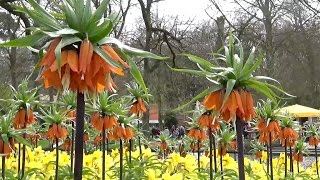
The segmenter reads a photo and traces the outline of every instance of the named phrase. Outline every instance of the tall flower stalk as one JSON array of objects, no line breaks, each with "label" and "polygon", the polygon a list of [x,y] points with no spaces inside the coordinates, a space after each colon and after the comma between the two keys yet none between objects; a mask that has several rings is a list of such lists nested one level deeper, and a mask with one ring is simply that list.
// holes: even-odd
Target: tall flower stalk
[{"label": "tall flower stalk", "polygon": [[106,133],[111,130],[115,127],[119,125],[117,119],[118,121],[118,115],[124,114],[126,113],[125,109],[126,108],[122,105],[120,100],[116,98],[116,94],[111,94],[111,96],[108,92],[104,91],[96,98],[98,99],[94,99],[91,101],[91,105],[89,108],[90,114],[92,114],[90,120],[92,127],[97,131],[102,134],[102,179],[104,180],[105,178],[105,170],[106,172],[105,165],[105,154],[106,138],[110,139],[110,137],[106,137]]},{"label": "tall flower stalk", "polygon": [[296,161],[297,169],[298,174],[300,171],[299,166],[299,162],[303,162],[303,155],[308,153],[309,152],[307,148],[304,144],[305,140],[305,138],[300,138],[297,142],[296,146],[294,148],[293,159]]},{"label": "tall flower stalk", "polygon": [[[13,121],[13,127],[16,129],[24,130],[29,126],[35,123],[36,119],[35,115],[33,111],[34,106],[38,103],[37,88],[32,88],[34,89],[29,90],[28,86],[28,82],[27,80],[23,80],[16,90],[13,86],[12,88],[13,94],[13,99],[8,99],[5,101],[9,102],[9,106],[11,109],[15,109],[15,115]],[[21,145],[19,142],[18,159],[18,175],[20,171],[20,166],[21,168],[21,178],[23,178],[25,173],[25,164],[26,150],[26,146],[24,143],[22,146],[22,151],[21,149]],[[26,138],[26,134],[23,134],[24,138]],[[21,158],[21,154],[22,152],[22,156]]]},{"label": "tall flower stalk", "polygon": [[22,136],[24,135],[24,130],[20,130],[14,129],[12,127],[14,119],[14,111],[10,111],[5,114],[6,115],[1,115],[0,118],[0,154],[2,154],[2,175],[1,173],[2,179],[6,179],[6,158],[8,158],[12,152],[16,151],[15,144],[16,142],[31,146]]},{"label": "tall flower stalk", "polygon": [[231,145],[232,140],[235,138],[235,133],[232,129],[232,127],[223,123],[222,123],[217,135],[218,149],[218,154],[220,157],[220,169],[222,176],[222,180],[223,178],[223,155],[224,157],[227,153],[227,149],[232,146]]},{"label": "tall flower stalk", "polygon": [[61,141],[66,138],[67,138],[68,134],[67,128],[65,126],[65,122],[67,119],[67,115],[66,111],[58,109],[53,105],[54,106],[50,106],[47,110],[43,109],[41,109],[42,114],[44,114],[40,117],[45,121],[45,125],[46,124],[48,129],[46,133],[45,134],[46,139],[55,144],[56,156],[56,162],[55,176],[55,180],[58,180],[59,170],[59,141]]},{"label": "tall flower stalk", "polygon": [[[282,117],[280,121],[280,125],[281,131],[279,137],[281,143],[285,148],[285,152],[287,152],[287,147],[289,147],[290,166],[290,172],[294,173],[293,172],[293,161],[292,147],[294,146],[298,139],[298,134],[296,131],[296,130],[298,127],[297,122],[295,122],[293,118],[290,117],[285,115],[285,116]],[[285,177],[287,174],[287,153],[285,153]]]},{"label": "tall flower stalk", "polygon": [[266,101],[261,100],[261,104],[260,102],[258,103],[256,111],[258,116],[257,128],[259,133],[259,142],[266,144],[269,148],[269,152],[267,152],[269,161],[270,169],[270,176],[271,180],[273,180],[273,167],[272,154],[273,156],[272,147],[272,143],[279,137],[280,133],[281,132],[277,115],[278,113],[278,104],[269,99]]},{"label": "tall flower stalk", "polygon": [[316,168],[318,179],[319,177],[319,169],[318,165],[317,148],[318,144],[319,146],[320,141],[320,137],[319,128],[318,128],[314,125],[308,125],[306,129],[307,135],[308,139],[309,138],[308,142],[310,146],[314,146],[315,154],[316,164]]},{"label": "tall flower stalk", "polygon": [[254,102],[251,91],[249,89],[257,91],[274,100],[278,97],[277,93],[285,93],[283,90],[272,84],[267,83],[266,81],[277,83],[277,81],[271,78],[263,76],[254,76],[253,74],[263,61],[263,56],[261,52],[258,57],[255,56],[256,52],[253,46],[248,56],[246,58],[241,42],[234,36],[230,34],[227,44],[224,48],[224,54],[214,54],[213,59],[220,61],[226,65],[222,67],[217,67],[210,61],[190,54],[186,54],[189,60],[197,64],[199,70],[184,69],[170,68],[175,71],[191,73],[204,78],[212,82],[212,85],[199,94],[186,104],[176,109],[179,110],[204,97],[203,103],[206,110],[211,110],[217,113],[220,121],[231,122],[236,123],[237,136],[238,158],[239,179],[241,180],[245,179],[244,168],[244,159],[243,132],[244,124],[250,121],[255,117]]}]

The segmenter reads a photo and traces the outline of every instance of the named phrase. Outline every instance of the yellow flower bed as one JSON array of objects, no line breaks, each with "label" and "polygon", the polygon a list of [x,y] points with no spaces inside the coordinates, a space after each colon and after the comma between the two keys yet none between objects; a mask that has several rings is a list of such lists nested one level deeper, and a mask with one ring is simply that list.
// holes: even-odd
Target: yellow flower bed
[{"label": "yellow flower bed", "polygon": [[[195,156],[191,154],[187,154],[185,157],[181,157],[178,153],[172,153],[164,160],[160,158],[148,148],[143,150],[142,160],[140,160],[138,149],[132,152],[132,158],[131,165],[128,164],[129,152],[124,153],[124,179],[128,178],[133,179],[162,180],[204,179],[209,179],[209,158],[205,156],[201,156],[200,161],[200,172],[198,172],[198,162]],[[54,177],[55,173],[55,163],[56,155],[55,151],[49,152],[41,149],[43,148],[39,147],[34,149],[27,148],[26,159],[26,176],[31,180],[49,179]],[[102,152],[98,150],[90,154],[84,156],[84,179],[88,179],[92,180],[97,179],[101,179],[102,167]],[[267,180],[266,167],[265,163],[266,159],[266,153],[263,153],[262,164],[258,161],[247,158],[244,159],[247,179],[254,179]],[[119,170],[119,154],[118,150],[113,150],[110,155],[106,155],[106,179],[114,179],[118,176]],[[237,175],[238,163],[228,154],[223,157],[223,166],[225,179],[237,179],[236,173]],[[63,179],[72,179],[72,175],[66,176],[68,173],[70,162],[70,157],[65,151],[59,151],[59,175],[66,177]],[[316,165],[314,164],[310,167],[305,169],[300,165],[300,172],[298,175],[296,162],[294,162],[294,179],[316,179]],[[279,179],[284,177],[284,156],[282,153],[279,158],[273,159],[274,173],[274,179]],[[6,161],[6,171],[13,176],[17,176],[16,172],[18,167],[17,158],[12,154]],[[220,157],[217,156],[217,161],[218,169],[220,172]],[[215,178],[221,177],[221,173],[214,173]]]}]

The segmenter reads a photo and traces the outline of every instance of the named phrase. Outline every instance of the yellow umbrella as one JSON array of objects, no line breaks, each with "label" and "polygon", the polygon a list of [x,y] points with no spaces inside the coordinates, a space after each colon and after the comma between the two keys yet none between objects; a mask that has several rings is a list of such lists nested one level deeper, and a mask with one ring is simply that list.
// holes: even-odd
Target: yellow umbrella
[{"label": "yellow umbrella", "polygon": [[294,117],[320,117],[320,110],[319,110],[312,108],[296,104],[294,105],[281,108],[279,112],[284,114],[285,113],[287,112],[290,115]]}]

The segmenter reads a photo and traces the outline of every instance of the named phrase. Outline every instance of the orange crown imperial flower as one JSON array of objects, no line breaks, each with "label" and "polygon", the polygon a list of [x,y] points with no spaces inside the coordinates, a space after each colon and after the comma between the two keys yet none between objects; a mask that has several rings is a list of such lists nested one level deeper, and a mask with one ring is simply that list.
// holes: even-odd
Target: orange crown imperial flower
[{"label": "orange crown imperial flower", "polygon": [[[115,91],[116,86],[112,79],[111,74],[112,73],[122,76],[124,75],[122,68],[115,67],[107,62],[99,55],[93,51],[93,46],[88,39],[83,40],[80,46],[78,54],[77,49],[70,49],[64,48],[61,52],[61,62],[59,64],[54,50],[60,42],[62,38],[56,38],[51,43],[46,54],[39,64],[44,67],[41,76],[44,81],[45,88],[53,87],[56,89],[60,89],[84,92],[102,92],[105,88],[109,91]],[[118,62],[123,66],[127,68],[130,66],[118,55],[110,45],[104,45],[100,47],[113,61]]]},{"label": "orange crown imperial flower", "polygon": [[194,139],[199,140],[205,140],[207,137],[206,132],[200,129],[196,129],[192,128],[188,133],[188,136]]},{"label": "orange crown imperial flower", "polygon": [[117,125],[117,126],[113,128],[112,133],[114,137],[113,138],[117,140],[121,139],[125,140],[129,140],[134,138],[134,133],[131,127],[127,126],[128,127],[124,127],[120,125]]},{"label": "orange crown imperial flower", "polygon": [[290,145],[290,147],[294,146],[294,145],[298,138],[298,136],[297,132],[293,129],[289,127],[284,127],[282,131],[281,131],[279,135],[282,146],[285,146],[285,142],[289,148]]},{"label": "orange crown imperial flower", "polygon": [[20,109],[16,112],[13,124],[14,128],[17,129],[26,128],[27,125],[32,124],[35,122],[35,117],[33,112],[31,108],[27,111],[23,108],[21,109]]},{"label": "orange crown imperial flower", "polygon": [[318,137],[311,137],[313,136],[309,137],[309,141],[308,142],[310,146],[318,146],[319,142],[320,144],[320,139],[316,138]]},{"label": "orange crown imperial flower", "polygon": [[225,90],[221,90],[213,92],[206,96],[202,103],[205,106],[206,110],[213,110],[217,112],[220,112],[221,116],[226,122],[230,122],[233,118],[237,117],[246,122],[249,121],[256,116],[254,109],[254,103],[253,98],[250,92],[245,90],[239,89],[241,90],[232,90],[229,97],[228,98],[222,108],[224,94],[225,96]]},{"label": "orange crown imperial flower", "polygon": [[92,115],[91,119],[91,123],[94,129],[96,129],[98,131],[102,131],[103,129],[107,130],[112,128],[118,125],[117,118],[116,116],[110,115],[112,116],[106,115],[102,116],[97,112],[96,112]]},{"label": "orange crown imperial flower", "polygon": [[67,129],[60,124],[57,124],[55,123],[51,125],[49,129],[46,133],[46,135],[45,135],[48,140],[55,141],[57,139],[59,140],[63,138],[67,137],[68,134]]},{"label": "orange crown imperial flower", "polygon": [[8,159],[12,151],[15,151],[16,147],[15,149],[15,142],[14,138],[10,137],[9,139],[9,143],[5,143],[2,139],[1,137],[0,140],[0,154],[5,154]]},{"label": "orange crown imperial flower", "polygon": [[137,102],[136,100],[132,105],[130,109],[130,113],[135,114],[139,116],[146,112],[147,110],[147,109],[142,99],[141,98],[137,98]]}]

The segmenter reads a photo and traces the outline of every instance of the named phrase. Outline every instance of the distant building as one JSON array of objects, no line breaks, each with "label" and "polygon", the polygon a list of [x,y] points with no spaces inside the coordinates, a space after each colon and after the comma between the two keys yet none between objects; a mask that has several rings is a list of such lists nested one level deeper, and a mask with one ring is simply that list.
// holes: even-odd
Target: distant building
[{"label": "distant building", "polygon": [[154,125],[158,126],[159,122],[159,109],[157,104],[151,104],[149,107],[149,123],[151,126]]}]

